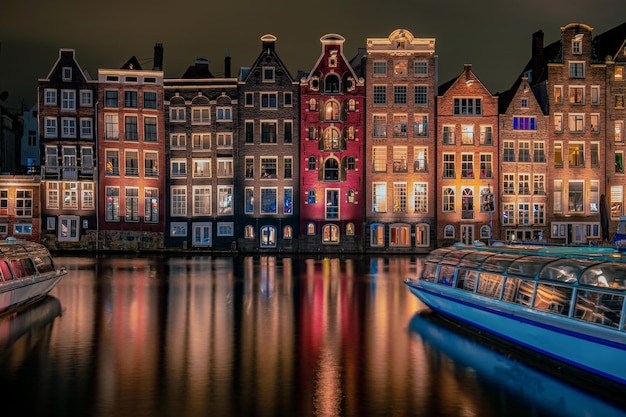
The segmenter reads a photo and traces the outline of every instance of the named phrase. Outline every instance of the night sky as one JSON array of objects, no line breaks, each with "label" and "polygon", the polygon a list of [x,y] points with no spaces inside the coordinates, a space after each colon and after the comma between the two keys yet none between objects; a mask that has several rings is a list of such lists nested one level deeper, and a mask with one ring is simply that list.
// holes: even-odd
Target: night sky
[{"label": "night sky", "polygon": [[36,103],[37,79],[45,77],[57,58],[59,48],[75,49],[78,63],[95,78],[98,68],[119,68],[134,54],[147,69],[152,69],[154,43],[164,44],[164,69],[166,78],[177,78],[199,57],[209,58],[213,75],[223,76],[226,50],[232,58],[232,74],[236,75],[240,66],[251,66],[261,50],[260,36],[269,32],[277,37],[277,52],[291,73],[312,68],[321,52],[320,37],[329,33],[337,33],[345,37],[344,53],[349,60],[360,47],[365,47],[367,37],[386,37],[397,28],[407,29],[416,37],[435,38],[439,65],[439,85],[459,75],[465,63],[471,63],[476,74],[492,93],[508,90],[530,58],[532,33],[543,29],[546,45],[559,39],[561,26],[571,23],[585,23],[594,28],[594,35],[599,34],[626,21],[626,0],[528,0],[515,2],[507,0],[439,0],[428,2],[421,0],[398,1],[346,0],[303,2],[280,0],[246,0],[236,1],[196,0],[112,0],[100,2],[85,0],[2,0],[0,6],[0,91],[9,91],[7,103],[13,110]]}]

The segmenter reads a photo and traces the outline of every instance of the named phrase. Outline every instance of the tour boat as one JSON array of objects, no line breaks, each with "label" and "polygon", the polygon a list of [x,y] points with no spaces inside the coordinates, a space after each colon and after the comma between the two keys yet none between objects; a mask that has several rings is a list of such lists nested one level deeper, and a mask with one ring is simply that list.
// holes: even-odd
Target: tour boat
[{"label": "tour boat", "polygon": [[56,268],[49,251],[43,245],[33,242],[9,238],[0,242],[0,315],[4,314],[36,301],[43,299],[58,283],[66,273],[65,268]]},{"label": "tour boat", "polygon": [[611,247],[490,246],[480,245],[472,246],[458,245],[434,250],[426,257],[419,279],[409,279],[405,281],[410,291],[435,312],[449,319],[468,325],[482,334],[488,334],[539,354],[571,369],[580,370],[592,380],[626,384],[626,337],[625,320],[626,280],[626,257]]}]

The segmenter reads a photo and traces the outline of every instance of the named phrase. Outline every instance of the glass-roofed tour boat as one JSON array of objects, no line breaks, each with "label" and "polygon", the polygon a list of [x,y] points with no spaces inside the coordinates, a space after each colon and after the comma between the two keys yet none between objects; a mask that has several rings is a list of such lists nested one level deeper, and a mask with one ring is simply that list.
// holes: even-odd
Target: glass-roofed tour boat
[{"label": "glass-roofed tour boat", "polygon": [[57,284],[67,272],[64,268],[56,268],[48,249],[41,244],[12,238],[0,241],[0,315],[4,315],[9,312],[44,298]]},{"label": "glass-roofed tour boat", "polygon": [[405,283],[413,294],[435,312],[454,321],[469,325],[474,329],[530,350],[567,365],[569,370],[584,371],[581,375],[594,376],[591,380],[626,384],[626,337],[625,320],[626,278],[626,257],[611,247],[582,247],[479,245],[472,246],[457,244],[450,247],[435,249],[425,258],[423,271],[418,279],[407,279]]}]

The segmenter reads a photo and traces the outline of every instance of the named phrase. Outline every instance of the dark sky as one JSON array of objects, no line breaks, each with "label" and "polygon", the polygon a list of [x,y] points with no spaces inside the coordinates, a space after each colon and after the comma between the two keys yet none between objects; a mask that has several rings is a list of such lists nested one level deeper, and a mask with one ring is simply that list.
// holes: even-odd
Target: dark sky
[{"label": "dark sky", "polygon": [[385,1],[363,0],[320,0],[313,2],[278,0],[242,0],[238,1],[194,0],[110,0],[105,2],[85,0],[2,0],[0,7],[0,91],[9,91],[8,105],[13,109],[36,103],[37,79],[45,77],[57,58],[59,48],[75,48],[78,63],[95,78],[98,68],[119,68],[133,55],[151,69],[154,43],[164,44],[164,69],[166,78],[178,78],[197,56],[209,58],[214,75],[222,75],[224,58],[228,48],[232,57],[233,75],[242,66],[250,66],[259,54],[261,47],[260,37],[268,32],[277,36],[277,52],[293,76],[299,70],[311,70],[321,52],[320,37],[329,33],[339,33],[347,39],[343,51],[349,60],[360,47],[365,47],[367,37],[386,37],[395,29],[406,28],[416,37],[435,38],[439,65],[439,84],[459,75],[465,63],[471,63],[476,74],[493,94],[510,88],[530,57],[532,33],[543,29],[546,45],[559,39],[561,26],[571,23],[585,23],[594,28],[594,34],[599,34],[626,21],[626,0],[481,0]]}]

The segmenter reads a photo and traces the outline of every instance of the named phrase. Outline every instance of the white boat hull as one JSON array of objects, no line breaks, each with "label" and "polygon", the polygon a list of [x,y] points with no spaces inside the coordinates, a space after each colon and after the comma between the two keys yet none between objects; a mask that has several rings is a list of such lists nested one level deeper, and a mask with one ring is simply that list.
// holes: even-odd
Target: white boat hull
[{"label": "white boat hull", "polygon": [[622,384],[626,384],[626,333],[612,331],[580,321],[567,320],[551,314],[457,290],[440,285],[421,281],[417,282],[406,282],[413,294],[434,311],[458,321],[464,322],[484,331],[567,364]]},{"label": "white boat hull", "polygon": [[37,277],[32,277],[9,281],[0,283],[0,314],[42,298],[48,294],[58,283],[65,273],[64,271],[58,271],[56,274]]}]

